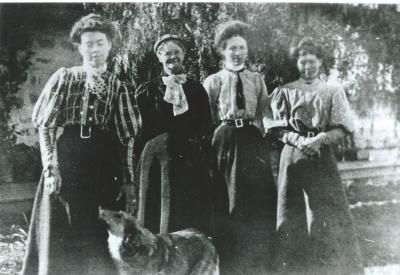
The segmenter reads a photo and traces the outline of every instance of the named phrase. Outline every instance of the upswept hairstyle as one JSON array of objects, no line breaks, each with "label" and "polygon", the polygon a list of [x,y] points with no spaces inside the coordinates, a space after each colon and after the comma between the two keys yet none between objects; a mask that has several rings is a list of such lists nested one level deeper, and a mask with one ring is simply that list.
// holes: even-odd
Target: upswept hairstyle
[{"label": "upswept hairstyle", "polygon": [[251,29],[249,25],[240,21],[236,20],[231,20],[233,21],[228,21],[217,26],[215,33],[214,45],[216,49],[220,49],[220,48],[224,49],[226,46],[226,40],[232,37],[236,36],[240,36],[244,38],[246,40],[248,40]]},{"label": "upswept hairstyle", "polygon": [[81,44],[81,35],[85,32],[99,32],[103,33],[107,36],[108,40],[116,44],[120,43],[119,42],[120,34],[117,26],[107,19],[103,17],[98,14],[91,13],[79,19],[73,26],[70,34],[70,38],[73,44]]},{"label": "upswept hairstyle", "polygon": [[315,42],[313,38],[309,37],[304,37],[304,38],[300,40],[298,44],[290,50],[290,56],[296,60],[301,56],[308,54],[310,54],[314,55],[319,59],[324,59],[325,54],[322,48],[319,44]]}]

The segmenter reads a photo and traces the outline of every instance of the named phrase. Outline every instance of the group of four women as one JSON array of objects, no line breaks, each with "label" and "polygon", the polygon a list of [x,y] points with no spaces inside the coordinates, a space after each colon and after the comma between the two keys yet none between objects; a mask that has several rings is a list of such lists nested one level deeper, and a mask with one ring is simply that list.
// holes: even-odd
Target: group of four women
[{"label": "group of four women", "polygon": [[[162,74],[131,91],[107,69],[108,55],[117,32],[114,26],[99,15],[91,14],[80,19],[72,28],[71,37],[83,58],[82,66],[59,69],[48,81],[34,108],[33,121],[38,130],[44,171],[36,195],[23,270],[23,274],[113,274],[115,270],[107,251],[106,230],[97,217],[98,206],[122,210],[121,189],[125,195],[127,204],[137,188],[139,196],[138,219],[151,231],[164,233],[194,226],[212,236],[220,256],[221,272],[227,274],[363,274],[349,208],[330,145],[354,128],[346,95],[340,88],[327,85],[318,78],[322,59],[321,48],[311,39],[303,39],[293,52],[301,79],[278,88],[269,96],[262,76],[246,69],[248,25],[238,21],[227,21],[216,30],[215,47],[223,59],[223,69],[206,78],[203,84],[186,76],[183,65],[186,49],[184,39],[172,34],[162,36],[153,47],[163,68]],[[264,137],[265,133],[284,143],[280,161],[278,183],[274,184],[269,158],[270,145]]]}]

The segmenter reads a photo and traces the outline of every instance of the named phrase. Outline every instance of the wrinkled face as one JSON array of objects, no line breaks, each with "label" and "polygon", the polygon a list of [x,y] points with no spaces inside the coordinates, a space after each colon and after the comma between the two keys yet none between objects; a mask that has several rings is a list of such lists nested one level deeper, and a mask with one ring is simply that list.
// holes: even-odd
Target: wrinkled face
[{"label": "wrinkled face", "polygon": [[182,65],[185,55],[184,50],[177,44],[172,40],[165,42],[160,48],[157,53],[158,58],[160,62],[163,66],[164,71],[168,74],[171,74],[172,70],[177,67],[182,67]]},{"label": "wrinkled face", "polygon": [[82,56],[84,63],[94,68],[98,68],[103,66],[106,64],[109,53],[111,49],[111,42],[107,38],[106,34],[99,32],[84,32],[81,36],[81,42],[78,47],[79,51]]},{"label": "wrinkled face", "polygon": [[244,64],[246,60],[248,52],[247,42],[246,41],[243,37],[239,36],[235,36],[226,40],[226,44],[225,48],[221,48],[220,51],[223,57],[225,66],[229,68],[230,67],[236,67],[240,66]]},{"label": "wrinkled face", "polygon": [[297,62],[297,67],[300,73],[300,75],[303,79],[307,80],[311,80],[317,77],[318,77],[320,69],[321,63],[320,59],[319,59],[313,54],[305,54],[299,56]]}]

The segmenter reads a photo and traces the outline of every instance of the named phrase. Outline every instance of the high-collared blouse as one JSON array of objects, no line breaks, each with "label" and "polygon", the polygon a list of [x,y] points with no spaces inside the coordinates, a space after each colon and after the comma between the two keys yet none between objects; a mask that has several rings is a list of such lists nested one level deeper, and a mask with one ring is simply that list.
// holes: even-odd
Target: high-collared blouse
[{"label": "high-collared blouse", "polygon": [[[208,76],[205,80],[203,85],[208,93],[212,112],[214,124],[221,120],[232,119],[248,119],[253,120],[255,125],[264,131],[262,119],[270,112],[268,95],[266,86],[262,77],[259,73],[255,73],[245,69],[238,73],[237,73],[223,69],[215,74]],[[238,79],[238,75],[242,81],[245,106],[245,110],[238,110],[236,106],[236,87]]]},{"label": "high-collared blouse", "polygon": [[115,75],[106,70],[101,76],[106,86],[101,93],[92,93],[85,84],[87,74],[82,66],[69,68],[61,68],[52,75],[46,84],[34,108],[33,117],[33,123],[36,128],[49,128],[62,127],[68,125],[83,125],[94,126],[100,129],[107,130],[111,127],[115,127],[122,143],[126,143],[130,138],[135,136],[140,127],[140,118],[139,111],[128,91],[127,87],[120,82]]},{"label": "high-collared blouse", "polygon": [[271,104],[274,120],[268,123],[268,128],[280,127],[287,128],[300,132],[311,130],[324,131],[339,127],[349,132],[354,131],[354,118],[348,101],[345,93],[343,89],[337,86],[330,85],[318,79],[315,79],[309,83],[302,79],[287,84],[281,87],[276,88],[272,94]]}]

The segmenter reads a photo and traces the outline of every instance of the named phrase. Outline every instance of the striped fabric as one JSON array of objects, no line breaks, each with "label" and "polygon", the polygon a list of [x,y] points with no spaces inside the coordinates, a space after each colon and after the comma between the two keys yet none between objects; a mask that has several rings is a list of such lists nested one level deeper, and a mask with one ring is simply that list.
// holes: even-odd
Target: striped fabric
[{"label": "striped fabric", "polygon": [[[115,129],[120,140],[127,150],[124,154],[126,156],[129,151],[132,151],[133,139],[137,134],[141,126],[141,119],[138,108],[135,102],[133,92],[131,93],[124,84],[119,81],[115,75],[107,71],[101,75],[107,87],[100,93],[98,92],[94,93],[86,83],[87,74],[82,67],[74,67],[70,68],[61,68],[50,77],[35,105],[32,118],[35,128],[48,129],[63,127],[69,125],[85,125],[94,127],[105,130],[111,130]],[[132,168],[128,161],[125,159],[125,166]]]}]

